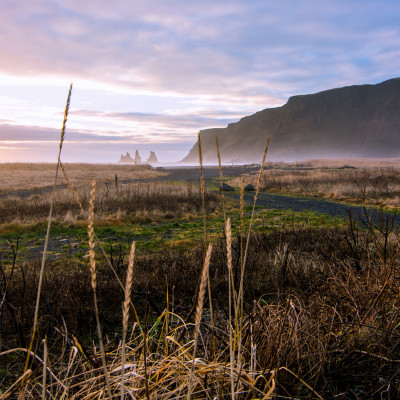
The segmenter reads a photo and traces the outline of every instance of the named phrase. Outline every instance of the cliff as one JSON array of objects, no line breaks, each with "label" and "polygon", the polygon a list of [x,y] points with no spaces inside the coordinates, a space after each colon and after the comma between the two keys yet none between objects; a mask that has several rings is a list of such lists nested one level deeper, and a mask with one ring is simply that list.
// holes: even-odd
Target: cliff
[{"label": "cliff", "polygon": [[[204,162],[217,162],[215,138],[218,135],[222,162],[260,162],[267,136],[271,137],[268,160],[302,160],[310,158],[400,157],[400,78],[395,78],[376,85],[365,85],[351,86],[323,91],[318,93],[291,97],[285,105],[260,111],[226,127],[200,131]],[[198,145],[197,142],[182,161],[187,162],[198,162]]]}]

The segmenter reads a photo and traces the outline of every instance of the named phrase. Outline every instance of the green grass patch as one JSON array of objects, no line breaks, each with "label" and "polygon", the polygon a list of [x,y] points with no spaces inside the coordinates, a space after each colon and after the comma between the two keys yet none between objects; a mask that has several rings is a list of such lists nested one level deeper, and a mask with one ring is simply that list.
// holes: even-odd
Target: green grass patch
[{"label": "green grass patch", "polygon": [[[99,227],[95,225],[95,233],[109,255],[112,251],[127,252],[132,242],[136,242],[138,251],[161,251],[165,249],[174,247],[189,248],[196,245],[204,239],[204,228],[203,219],[198,216],[187,220],[169,220],[159,223],[126,223],[106,225],[102,220]],[[266,209],[260,206],[256,206],[252,230],[256,232],[263,232],[267,233],[277,229],[296,229],[300,227],[317,228],[325,227],[332,228],[345,224],[345,220],[325,214],[320,214],[312,212],[294,212],[290,210]],[[44,222],[34,224],[26,224],[10,225],[0,231],[0,254],[4,262],[8,263],[13,261],[13,250],[9,243],[18,243],[18,262],[41,258],[47,226]],[[48,254],[50,258],[58,256],[62,254],[69,257],[81,258],[88,253],[86,221],[77,221],[76,224],[56,222],[52,223]],[[216,212],[208,216],[208,239],[213,240],[224,235],[224,220],[221,212]],[[239,233],[240,227],[239,211],[231,206],[227,213],[227,217],[231,218],[233,235]],[[247,205],[244,211],[244,228],[246,233],[249,227],[252,207]]]}]

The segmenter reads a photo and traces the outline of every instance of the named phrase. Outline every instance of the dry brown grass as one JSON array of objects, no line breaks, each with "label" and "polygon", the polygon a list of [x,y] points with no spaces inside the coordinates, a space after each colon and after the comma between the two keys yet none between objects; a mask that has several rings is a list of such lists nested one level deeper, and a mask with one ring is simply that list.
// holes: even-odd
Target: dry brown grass
[{"label": "dry brown grass", "polygon": [[[399,395],[398,384],[400,304],[399,242],[398,233],[390,232],[386,235],[378,230],[358,231],[353,224],[346,230],[294,230],[252,235],[244,280],[244,314],[242,322],[229,318],[229,301],[235,315],[240,277],[240,237],[233,237],[227,225],[226,240],[215,243],[210,263],[210,273],[214,302],[214,325],[210,320],[207,296],[201,296],[205,302],[202,322],[196,322],[199,337],[197,355],[193,359],[193,342],[194,320],[189,317],[196,295],[196,284],[201,274],[203,246],[181,253],[166,252],[157,256],[138,254],[136,258],[132,300],[142,317],[142,323],[131,323],[125,348],[124,378],[126,396],[158,398],[187,397],[191,370],[194,364],[193,397],[237,398],[275,396],[330,399],[342,393],[342,398],[352,398],[352,392],[365,399],[389,392],[392,399]],[[70,262],[58,260],[49,265],[44,284],[38,338],[48,337],[48,350],[46,394],[58,398],[103,398],[106,389],[100,351],[93,343],[81,339],[88,334],[92,340],[96,325],[90,291],[91,276],[88,267],[83,270]],[[118,322],[125,318],[120,304],[126,303],[126,290],[120,286],[107,265],[97,257],[97,289],[100,318],[106,324],[105,349],[111,390],[115,396],[120,394],[122,357],[121,338]],[[26,352],[15,334],[19,322],[28,337],[32,306],[29,298],[34,298],[38,269],[28,265],[23,276],[17,268],[8,288],[6,302],[23,311],[13,322],[10,311],[5,307],[3,341],[2,365],[7,364],[15,379],[2,387],[12,390],[11,385],[19,376],[18,355]],[[42,347],[38,347],[33,356],[37,362],[30,370],[25,389],[27,399],[39,396],[43,389],[43,361]],[[146,296],[166,308],[146,327],[143,322],[146,311]],[[165,303],[167,287],[173,298],[172,304]],[[139,291],[145,291],[142,300],[134,294]],[[25,298],[18,304],[22,291],[25,286]],[[213,331],[215,335],[216,359],[212,337]],[[3,272],[9,278],[10,270]]]},{"label": "dry brown grass", "polygon": [[[379,206],[391,208],[400,208],[400,169],[392,167],[353,168],[348,166],[332,167],[314,167],[310,164],[288,164],[270,163],[263,177],[262,184],[263,190],[289,194],[309,196],[374,206]],[[257,177],[247,175],[244,182],[255,184]],[[239,177],[229,182],[236,187],[240,187]]]},{"label": "dry brown grass", "polygon": [[[102,183],[97,185],[96,210],[97,217],[114,224],[111,220],[122,223],[132,219],[138,222],[162,221],[166,218],[181,218],[195,214],[199,216],[202,210],[202,201],[200,195],[200,188],[191,184],[172,184],[156,181],[149,183],[133,183],[119,184],[117,191],[114,185]],[[27,224],[43,221],[47,218],[51,200],[51,193],[42,193],[28,196],[16,194],[0,198],[0,225],[4,224],[0,229],[4,231],[10,223]],[[75,195],[68,189],[59,189],[56,194],[53,215],[58,221],[65,223],[73,223],[78,220],[85,220],[89,197],[89,189],[88,185],[76,187],[76,194],[84,210],[77,204]],[[217,195],[208,192],[205,194],[206,200],[206,208],[209,213],[217,206]]]},{"label": "dry brown grass", "polygon": [[[101,164],[65,163],[64,167],[72,184],[77,186],[86,185],[88,181],[95,180],[98,182],[105,182],[114,183],[117,174],[119,181],[133,179],[144,179],[164,176],[165,173],[146,165],[140,166],[112,164]],[[0,192],[12,192],[20,190],[31,190],[51,186],[54,180],[54,172],[57,165],[48,163],[0,163]],[[66,184],[66,182],[61,178],[58,184]]]}]

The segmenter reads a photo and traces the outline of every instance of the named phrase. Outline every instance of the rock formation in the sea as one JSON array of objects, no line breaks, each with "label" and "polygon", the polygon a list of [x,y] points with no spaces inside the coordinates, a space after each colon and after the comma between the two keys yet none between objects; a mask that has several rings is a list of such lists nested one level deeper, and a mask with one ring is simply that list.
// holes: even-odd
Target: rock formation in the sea
[{"label": "rock formation in the sea", "polygon": [[119,162],[120,163],[133,163],[135,162],[130,155],[128,151],[126,154],[126,155],[121,154],[121,156]]},{"label": "rock formation in the sea", "polygon": [[[215,138],[218,137],[222,162],[261,162],[267,136],[271,136],[267,159],[272,160],[303,160],[311,158],[392,157],[400,157],[400,78],[395,78],[376,85],[365,85],[351,86],[323,91],[318,93],[291,97],[286,104],[280,107],[266,109],[250,116],[245,117],[236,123],[229,124],[226,128],[204,130],[200,132],[204,162],[217,162]],[[183,162],[198,162],[198,143],[196,143],[185,158]]]},{"label": "rock formation in the sea", "polygon": [[140,164],[142,163],[141,158],[139,154],[138,150],[136,150],[135,153],[134,163],[136,164]]},{"label": "rock formation in the sea", "polygon": [[142,164],[142,161],[139,153],[137,149],[135,152],[135,156],[133,159],[128,151],[126,154],[126,155],[121,154],[120,160],[119,163],[139,164]]},{"label": "rock formation in the sea", "polygon": [[149,164],[153,164],[158,163],[158,160],[155,153],[156,152],[150,151],[150,154],[147,160],[148,165]]}]

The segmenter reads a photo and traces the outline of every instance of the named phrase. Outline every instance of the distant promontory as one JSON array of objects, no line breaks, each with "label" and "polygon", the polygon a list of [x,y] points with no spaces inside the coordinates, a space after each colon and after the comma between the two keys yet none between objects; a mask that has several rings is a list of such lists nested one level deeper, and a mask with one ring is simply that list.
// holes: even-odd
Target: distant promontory
[{"label": "distant promontory", "polygon": [[[215,137],[218,136],[222,162],[260,162],[267,136],[271,137],[268,160],[303,160],[311,158],[400,157],[400,78],[395,78],[376,85],[358,85],[328,90],[313,94],[290,97],[287,103],[281,107],[265,109],[229,125],[225,128],[214,128],[200,131],[204,162],[217,162]],[[182,162],[198,162],[198,143],[196,143]]]}]

